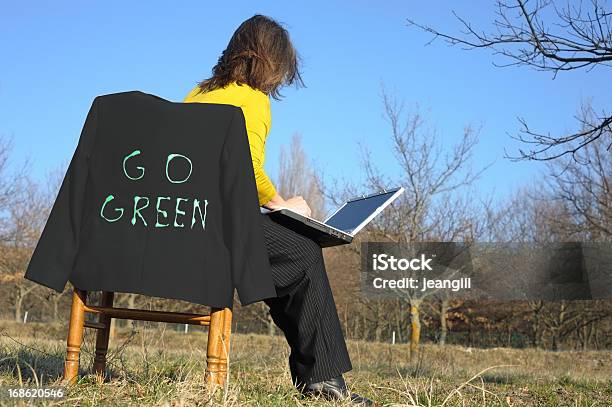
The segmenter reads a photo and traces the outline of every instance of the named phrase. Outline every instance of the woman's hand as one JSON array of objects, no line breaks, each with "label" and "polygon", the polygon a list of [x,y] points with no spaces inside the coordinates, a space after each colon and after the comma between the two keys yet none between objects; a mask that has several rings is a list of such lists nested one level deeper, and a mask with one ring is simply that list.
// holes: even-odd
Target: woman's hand
[{"label": "woman's hand", "polygon": [[295,196],[285,201],[285,207],[304,216],[309,217],[311,216],[311,210],[302,196]]},{"label": "woman's hand", "polygon": [[304,216],[311,217],[311,210],[302,196],[297,196],[284,200],[281,196],[277,194],[274,198],[264,205],[267,209],[274,210],[278,209],[285,208],[289,209]]}]

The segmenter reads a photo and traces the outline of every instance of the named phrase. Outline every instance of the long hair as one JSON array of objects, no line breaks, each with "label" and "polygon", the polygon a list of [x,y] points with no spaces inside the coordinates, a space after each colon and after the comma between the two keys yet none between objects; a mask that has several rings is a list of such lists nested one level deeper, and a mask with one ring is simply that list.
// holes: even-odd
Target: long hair
[{"label": "long hair", "polygon": [[232,36],[227,47],[222,53],[212,71],[213,76],[198,83],[201,93],[224,87],[234,81],[240,84],[246,84],[267,94],[278,100],[283,96],[278,92],[282,87],[294,84],[305,87],[299,71],[300,57],[291,42],[288,31],[277,22],[269,17],[257,14],[243,22],[237,29]]}]

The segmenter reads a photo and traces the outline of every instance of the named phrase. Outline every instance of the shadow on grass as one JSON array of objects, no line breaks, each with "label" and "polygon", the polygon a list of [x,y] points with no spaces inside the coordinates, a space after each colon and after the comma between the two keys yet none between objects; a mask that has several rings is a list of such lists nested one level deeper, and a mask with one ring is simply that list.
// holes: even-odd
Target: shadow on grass
[{"label": "shadow on grass", "polygon": [[[601,384],[594,380],[593,381],[587,380],[581,380],[573,378],[568,375],[563,375],[557,379],[557,383],[561,386],[565,388],[573,388],[577,390],[588,391],[595,391],[599,388]],[[612,390],[612,378],[607,381],[607,385],[610,390]]]},{"label": "shadow on grass", "polygon": [[521,374],[509,373],[496,373],[492,372],[490,373],[485,373],[480,376],[485,383],[496,384],[501,385],[520,384],[528,382],[530,380],[529,376]]},{"label": "shadow on grass", "polygon": [[[0,347],[0,376],[12,376],[16,383],[20,381],[27,383],[37,383],[41,385],[54,383],[63,378],[65,355],[65,350],[61,349],[51,353],[16,345],[16,347]],[[140,374],[145,373],[145,376],[153,376],[157,378],[165,378],[171,381],[178,381],[185,380],[185,374],[180,368],[186,365],[187,361],[181,359],[167,364],[155,363],[144,368],[144,372],[130,372],[123,368],[110,366],[108,362],[105,372],[104,382],[108,382],[115,378],[124,376],[133,380]],[[79,368],[79,383],[98,382],[93,373],[91,363],[83,363],[85,359],[91,356],[82,351],[80,357],[81,362]]]},{"label": "shadow on grass", "polygon": [[7,349],[3,347],[0,350],[0,374],[12,376],[18,381],[46,384],[55,382],[62,377],[63,373],[64,359],[63,355],[42,353],[38,351],[26,348],[14,349]]},{"label": "shadow on grass", "polygon": [[[6,376],[14,378],[16,383],[22,382],[43,385],[53,383],[63,378],[66,349],[64,345],[45,347],[41,349],[23,343],[18,339],[14,338],[6,333],[0,332],[3,337],[8,339],[14,343],[0,344],[0,376]],[[93,356],[82,346],[80,356],[79,377],[83,378],[91,373],[91,363],[83,363],[93,361]],[[118,370],[107,367],[107,378],[118,375]]]},{"label": "shadow on grass", "polygon": [[408,378],[428,378],[440,374],[435,369],[422,363],[409,364],[411,363],[399,364],[394,365],[384,364],[371,364],[366,367],[362,366],[360,370],[370,372],[385,378],[397,378],[399,373],[400,377]]},{"label": "shadow on grass", "polygon": [[362,367],[362,370],[366,370],[376,374],[382,377],[397,377],[399,375],[406,378],[428,378],[439,374],[428,361],[424,352],[420,352],[414,362],[397,363],[397,361],[393,363],[386,363],[382,362],[374,363],[370,363],[366,368]]}]

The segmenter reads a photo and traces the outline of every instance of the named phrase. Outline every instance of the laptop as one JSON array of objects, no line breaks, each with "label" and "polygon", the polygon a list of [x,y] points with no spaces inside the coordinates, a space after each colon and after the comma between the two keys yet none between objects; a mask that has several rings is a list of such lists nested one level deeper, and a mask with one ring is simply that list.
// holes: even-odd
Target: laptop
[{"label": "laptop", "polygon": [[356,197],[347,201],[323,221],[304,216],[289,209],[283,208],[265,212],[264,213],[278,223],[316,241],[323,247],[328,247],[351,243],[354,236],[385,208],[404,192],[403,186],[369,195]]}]

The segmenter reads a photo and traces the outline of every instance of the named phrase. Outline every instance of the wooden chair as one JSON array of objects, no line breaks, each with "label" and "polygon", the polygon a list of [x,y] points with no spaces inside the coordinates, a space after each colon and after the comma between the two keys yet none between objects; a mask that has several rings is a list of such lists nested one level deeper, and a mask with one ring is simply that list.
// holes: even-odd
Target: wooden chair
[{"label": "wooden chair", "polygon": [[[228,373],[228,366],[232,312],[231,308],[212,308],[210,315],[200,314],[154,311],[123,308],[113,308],[114,292],[102,292],[101,305],[97,306],[87,304],[87,292],[74,287],[67,341],[67,350],[64,369],[64,381],[70,384],[76,383],[78,376],[80,351],[85,327],[97,329],[96,346],[93,368],[95,373],[105,376],[105,372],[111,322],[112,318],[199,325],[209,325],[207,352],[206,382],[212,390],[224,386]],[[99,314],[98,322],[85,321],[85,313]]]}]

